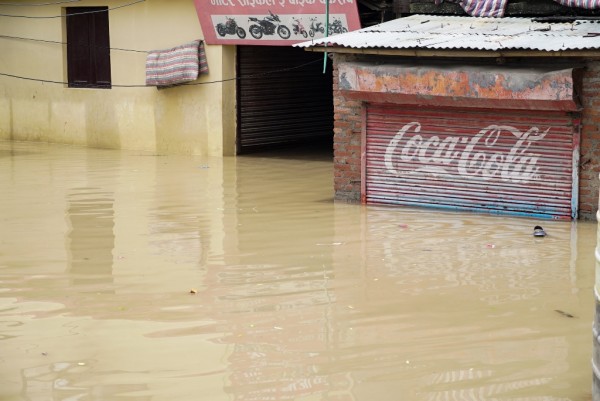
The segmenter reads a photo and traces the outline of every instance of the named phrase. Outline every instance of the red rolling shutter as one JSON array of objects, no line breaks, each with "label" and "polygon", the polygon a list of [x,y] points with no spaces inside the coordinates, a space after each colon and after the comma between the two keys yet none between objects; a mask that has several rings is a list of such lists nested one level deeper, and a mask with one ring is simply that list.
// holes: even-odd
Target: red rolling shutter
[{"label": "red rolling shutter", "polygon": [[577,213],[577,166],[579,155],[579,122],[566,112],[523,110],[457,109],[395,105],[367,104],[365,137],[365,161],[363,165],[363,199],[366,203],[432,207],[564,219],[576,218]]}]

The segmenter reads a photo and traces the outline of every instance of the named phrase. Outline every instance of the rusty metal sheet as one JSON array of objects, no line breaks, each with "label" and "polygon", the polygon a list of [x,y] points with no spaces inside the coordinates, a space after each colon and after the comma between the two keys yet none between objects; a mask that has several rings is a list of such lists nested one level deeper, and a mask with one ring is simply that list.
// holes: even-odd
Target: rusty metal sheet
[{"label": "rusty metal sheet", "polygon": [[357,99],[392,103],[460,107],[554,110],[579,110],[574,91],[573,69],[569,68],[559,70],[536,68],[516,68],[457,65],[447,66],[404,64],[391,64],[381,65],[365,62],[345,62],[339,64],[339,88],[344,91],[346,96]]},{"label": "rusty metal sheet", "polygon": [[577,216],[576,203],[572,200],[577,198],[577,173],[574,169],[573,155],[578,153],[578,132],[574,120],[568,113],[553,111],[535,111],[433,108],[384,104],[368,104],[366,114],[364,179],[363,201],[370,204],[384,204],[431,207],[558,219],[571,219]]}]

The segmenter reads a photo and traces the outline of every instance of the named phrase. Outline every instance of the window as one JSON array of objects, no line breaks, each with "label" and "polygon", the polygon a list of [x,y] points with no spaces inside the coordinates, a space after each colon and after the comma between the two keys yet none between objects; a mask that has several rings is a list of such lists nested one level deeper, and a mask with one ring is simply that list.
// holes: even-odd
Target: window
[{"label": "window", "polygon": [[75,88],[111,88],[110,50],[108,12],[108,7],[66,7],[67,49],[67,64],[68,86]]}]

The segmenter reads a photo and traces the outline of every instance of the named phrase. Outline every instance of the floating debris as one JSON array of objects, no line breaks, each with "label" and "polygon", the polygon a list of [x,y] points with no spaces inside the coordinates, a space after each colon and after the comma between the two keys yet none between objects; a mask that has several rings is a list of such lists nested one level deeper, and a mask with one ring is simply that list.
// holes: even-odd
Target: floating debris
[{"label": "floating debris", "polygon": [[196,289],[192,289],[188,292],[191,294],[196,294],[197,292],[197,290]]},{"label": "floating debris", "polygon": [[542,227],[538,225],[539,226],[535,226],[534,229],[533,233],[534,237],[545,237],[546,235],[546,233]]},{"label": "floating debris", "polygon": [[565,317],[570,318],[574,318],[575,316],[571,314],[561,310],[553,310],[556,312],[560,314]]}]

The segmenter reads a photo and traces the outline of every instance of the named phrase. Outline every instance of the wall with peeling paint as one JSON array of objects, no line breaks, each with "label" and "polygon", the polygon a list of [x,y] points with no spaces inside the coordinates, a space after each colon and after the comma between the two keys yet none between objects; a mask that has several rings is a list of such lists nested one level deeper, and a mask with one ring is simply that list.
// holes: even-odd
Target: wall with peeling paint
[{"label": "wall with peeling paint", "polygon": [[479,107],[514,109],[561,110],[578,110],[578,105],[573,96],[573,68],[528,68],[468,65],[446,65],[405,63],[376,64],[365,62],[347,62],[339,66],[340,89],[347,91],[349,96],[362,99],[376,97],[378,101],[393,103],[456,107],[471,106],[476,101]]}]

